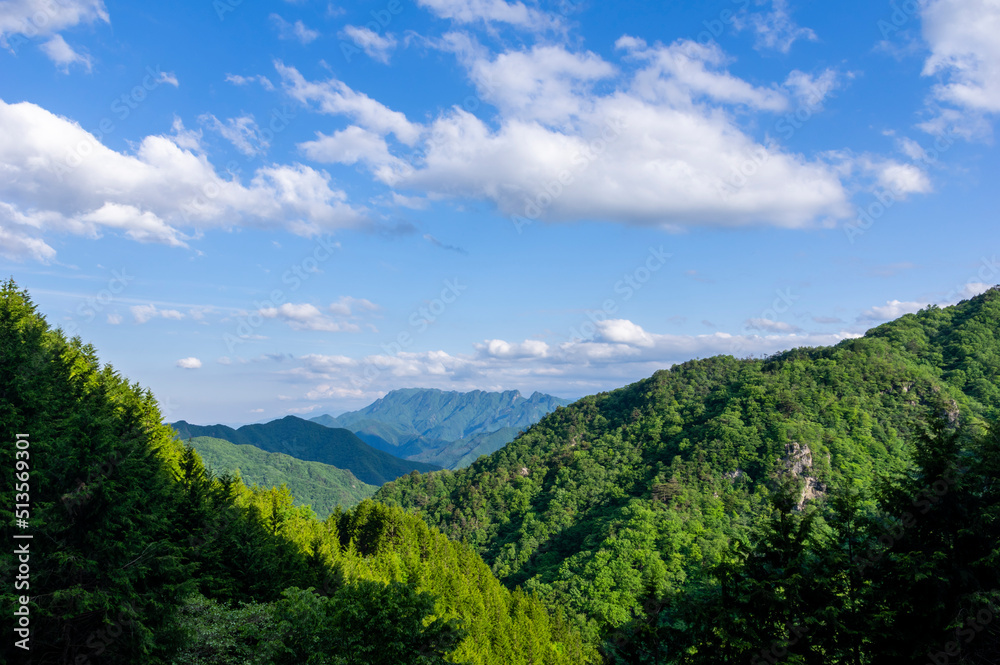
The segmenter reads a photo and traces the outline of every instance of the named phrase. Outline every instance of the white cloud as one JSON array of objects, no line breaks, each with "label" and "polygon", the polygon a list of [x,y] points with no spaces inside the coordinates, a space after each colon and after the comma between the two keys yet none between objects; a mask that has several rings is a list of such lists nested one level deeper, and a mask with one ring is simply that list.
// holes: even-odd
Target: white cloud
[{"label": "white cloud", "polygon": [[398,43],[395,37],[389,33],[382,35],[366,27],[347,25],[342,32],[341,36],[350,40],[365,52],[372,59],[385,64],[389,64],[392,52],[396,47]]},{"label": "white cloud", "polygon": [[68,72],[70,65],[78,64],[88,72],[92,71],[92,61],[89,55],[82,55],[76,52],[65,40],[60,34],[56,34],[40,46],[43,52],[57,65],[64,71]]},{"label": "white cloud", "polygon": [[188,239],[179,229],[230,228],[234,226],[283,227],[302,236],[365,223],[365,210],[348,205],[344,191],[331,188],[328,174],[302,165],[272,165],[258,169],[247,184],[221,178],[200,149],[197,133],[188,132],[176,121],[173,136],[148,136],[137,143],[133,155],[108,149],[76,123],[30,103],[7,104],[0,99],[0,161],[4,174],[0,181],[0,235],[17,244],[38,260],[50,260],[55,252],[40,238],[47,233],[69,233],[97,238],[104,229],[117,230],[138,241],[162,243],[182,248]]},{"label": "white cloud", "polygon": [[793,93],[803,107],[813,109],[821,108],[824,102],[831,93],[839,87],[840,83],[838,73],[834,70],[828,68],[818,75],[814,76],[799,70],[793,70],[786,79],[784,86]]},{"label": "white cloud", "polygon": [[519,344],[514,344],[498,339],[492,339],[476,345],[477,350],[486,356],[497,358],[543,358],[548,354],[549,346],[545,342],[538,340],[527,340]]},{"label": "white cloud", "polygon": [[246,156],[251,157],[261,154],[266,153],[270,145],[268,141],[259,128],[252,115],[247,114],[236,118],[230,118],[223,123],[211,114],[204,114],[198,119],[203,123],[219,133],[235,147],[238,151]]},{"label": "white cloud", "polygon": [[406,170],[407,164],[390,153],[387,143],[381,135],[363,128],[352,125],[331,135],[317,133],[316,140],[298,144],[298,149],[310,159],[322,163],[338,163],[351,165],[360,162],[367,164],[379,179],[388,182],[398,179],[400,173]]},{"label": "white cloud", "polygon": [[326,308],[328,315],[314,305],[307,303],[285,303],[277,307],[263,308],[257,311],[263,318],[283,320],[294,330],[322,331],[327,332],[360,332],[361,328],[354,321],[361,317],[358,311],[373,312],[381,308],[366,299],[360,299],[344,296]]},{"label": "white cloud", "polygon": [[163,318],[173,320],[181,320],[185,318],[184,314],[178,310],[170,309],[161,310],[151,303],[147,305],[136,305],[129,308],[136,323],[143,324],[155,318]]},{"label": "white cloud", "polygon": [[928,302],[905,302],[897,300],[886,301],[885,306],[877,306],[863,312],[860,318],[863,321],[886,321],[898,318],[909,313],[915,313],[928,306]]},{"label": "white cloud", "polygon": [[928,157],[926,152],[921,145],[914,140],[907,137],[902,137],[897,140],[897,145],[900,151],[910,159],[914,161],[926,161]]},{"label": "white cloud", "polygon": [[107,316],[107,323],[111,325],[117,325],[121,324],[123,320],[120,314],[116,313],[109,313]]},{"label": "white cloud", "polygon": [[381,307],[367,299],[359,298],[354,298],[350,296],[343,296],[335,302],[330,304],[328,309],[333,313],[345,317],[356,316],[359,310],[367,312],[372,312],[379,311]]},{"label": "white cloud", "polygon": [[9,48],[14,34],[32,38],[53,35],[73,26],[98,22],[109,23],[109,16],[102,0],[60,0],[56,2],[49,0],[10,0],[0,3],[0,47]]},{"label": "white cloud", "polygon": [[879,183],[884,187],[904,195],[915,193],[927,193],[931,191],[931,184],[929,178],[923,170],[911,164],[903,164],[890,160],[880,165],[878,172]]},{"label": "white cloud", "polygon": [[428,9],[438,16],[461,24],[478,23],[503,23],[530,31],[542,31],[559,28],[561,21],[553,15],[528,7],[522,2],[509,3],[502,0],[418,0],[419,5]]},{"label": "white cloud", "polygon": [[280,62],[276,62],[275,66],[282,78],[284,88],[288,94],[303,104],[316,103],[320,112],[351,117],[360,125],[381,135],[392,133],[402,142],[411,145],[417,140],[421,130],[419,126],[409,122],[403,113],[391,110],[382,104],[361,93],[355,91],[341,81],[333,79],[318,83],[309,82],[293,67],[286,66]]},{"label": "white cloud", "polygon": [[937,135],[957,135],[969,140],[992,138],[992,128],[987,117],[1000,112],[1000,44],[995,37],[1000,30],[1000,5],[994,0],[929,0],[921,4],[923,36],[931,52],[924,65],[923,75],[936,77],[939,82],[933,87],[928,106],[929,119],[918,126],[925,131]]},{"label": "white cloud", "polygon": [[688,40],[679,40],[668,46],[657,45],[649,49],[642,40],[626,37],[618,40],[617,45],[631,56],[648,64],[634,77],[633,90],[643,99],[669,103],[674,107],[689,106],[700,98],[727,104],[741,104],[759,110],[781,111],[787,108],[789,102],[782,92],[773,88],[759,88],[721,69],[727,62],[727,57],[720,47],[714,44],[701,44]]},{"label": "white cloud", "polygon": [[258,83],[267,90],[274,90],[274,86],[268,78],[262,75],[259,75],[247,77],[233,74],[227,74],[225,80],[238,86],[245,86],[256,81]]},{"label": "white cloud", "polygon": [[[771,8],[769,12],[753,12],[748,10],[741,12],[734,17],[734,25],[738,30],[746,28],[752,29],[756,37],[755,49],[763,50],[776,50],[783,53],[788,53],[795,41],[802,39],[816,41],[817,37],[813,30],[799,26],[792,20],[787,5],[787,0],[770,0]],[[769,0],[755,0],[756,6],[765,6]]]},{"label": "white cloud", "polygon": [[56,257],[56,251],[42,240],[34,236],[42,222],[35,216],[29,216],[23,213],[13,206],[0,200],[0,254],[6,258],[20,262],[29,259],[44,263],[48,263]]},{"label": "white cloud", "polygon": [[[436,197],[466,197],[492,200],[504,215],[552,221],[587,219],[674,227],[703,225],[736,226],[757,223],[793,228],[825,223],[848,214],[847,194],[834,167],[783,151],[779,145],[758,143],[741,129],[734,118],[733,106],[768,112],[786,109],[788,101],[782,89],[755,87],[722,69],[725,59],[720,49],[686,42],[648,47],[639,40],[626,38],[618,43],[637,68],[625,76],[593,54],[570,54],[561,47],[538,47],[530,51],[501,54],[492,59],[474,55],[466,64],[481,96],[503,110],[495,126],[458,107],[435,119],[426,131],[422,153],[410,172],[382,180],[398,189],[418,190]],[[601,94],[593,92],[594,82],[613,82],[615,90]],[[741,176],[749,162],[753,177]],[[740,177],[741,187],[731,186]]]},{"label": "white cloud", "polygon": [[515,51],[498,54],[493,61],[483,58],[470,61],[470,75],[484,99],[497,106],[508,120],[518,119],[562,126],[589,110],[587,102],[594,84],[615,74],[615,68],[595,54],[589,52],[580,54],[571,53],[559,46],[536,46],[530,51]]},{"label": "white cloud", "polygon": [[646,348],[655,346],[655,338],[633,322],[623,319],[615,319],[600,322],[597,327],[601,338],[605,342],[625,344]]},{"label": "white cloud", "polygon": [[[795,71],[781,84],[756,85],[731,74],[722,48],[686,40],[652,46],[627,35],[616,42],[623,59],[619,67],[590,52],[574,52],[564,46],[547,45],[491,55],[466,35],[449,33],[435,46],[456,54],[478,92],[477,103],[488,102],[499,112],[475,114],[457,105],[422,125],[336,80],[309,81],[293,67],[274,63],[290,96],[322,113],[348,117],[352,126],[298,145],[312,161],[364,165],[398,197],[488,200],[515,222],[595,220],[665,227],[769,225],[788,228],[831,226],[852,214],[840,165],[784,150],[778,142],[757,140],[744,129],[746,113],[766,115],[789,110],[791,98],[820,105],[838,85],[838,74],[830,69],[815,75]],[[886,169],[884,178],[910,192],[929,190],[929,183],[913,168]],[[404,146],[389,141],[390,133]]]},{"label": "white cloud", "polygon": [[306,46],[319,37],[320,33],[307,27],[301,20],[297,20],[294,24],[288,22],[275,12],[269,15],[269,19],[277,31],[280,39],[291,40],[295,40]]},{"label": "white cloud", "polygon": [[177,77],[174,72],[164,72],[160,71],[158,76],[156,79],[157,83],[163,84],[167,84],[171,85],[175,87],[179,87],[179,82]]},{"label": "white cloud", "polygon": [[180,368],[187,369],[197,369],[202,367],[202,361],[195,357],[187,357],[189,358],[184,358],[177,361],[176,366]]}]

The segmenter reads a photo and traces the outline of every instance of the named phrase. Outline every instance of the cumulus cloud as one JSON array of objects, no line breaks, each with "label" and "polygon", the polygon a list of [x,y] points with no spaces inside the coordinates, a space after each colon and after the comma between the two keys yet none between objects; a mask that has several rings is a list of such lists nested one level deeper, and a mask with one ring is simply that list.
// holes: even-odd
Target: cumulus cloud
[{"label": "cumulus cloud", "polygon": [[179,359],[176,364],[177,367],[185,369],[197,369],[202,367],[202,363],[201,360],[195,357],[189,357],[187,358]]},{"label": "cumulus cloud", "polygon": [[48,57],[65,72],[68,72],[70,65],[78,64],[89,73],[92,69],[92,61],[89,55],[82,55],[76,52],[65,40],[60,34],[57,34],[41,45],[41,48]]},{"label": "cumulus cloud", "polygon": [[[501,111],[490,124],[459,106],[422,125],[335,80],[308,82],[295,68],[276,63],[287,93],[320,112],[350,117],[356,126],[299,146],[316,160],[366,164],[381,181],[397,190],[416,191],[433,198],[486,199],[511,219],[557,221],[586,219],[668,227],[705,225],[736,226],[761,223],[790,228],[827,225],[849,215],[846,190],[835,167],[757,141],[741,129],[735,117],[742,112],[775,113],[789,108],[789,90],[777,85],[758,87],[727,72],[727,58],[720,48],[682,40],[670,45],[647,46],[642,40],[626,37],[617,42],[626,68],[613,65],[595,54],[549,45],[491,55],[469,43],[453,47],[481,98]],[[796,85],[823,90],[832,83],[800,77]],[[755,166],[752,179],[740,175],[749,161]],[[403,145],[389,144],[390,133]]]},{"label": "cumulus cloud", "polygon": [[923,74],[943,79],[933,87],[933,98],[941,104],[961,109],[962,114],[951,108],[936,109],[934,119],[922,125],[925,130],[936,133],[955,132],[971,138],[989,132],[982,120],[982,115],[1000,113],[1000,42],[995,38],[1000,28],[1000,4],[992,0],[931,0],[922,4],[921,16],[924,38],[931,52],[924,65]]},{"label": "cumulus cloud", "polygon": [[90,57],[76,52],[59,33],[76,25],[100,22],[109,22],[109,15],[102,0],[61,0],[57,3],[50,0],[13,0],[0,3],[0,47],[11,50],[20,43],[30,39],[47,38],[41,45],[41,49],[54,63],[65,71],[73,64],[78,64],[89,72],[92,65]]},{"label": "cumulus cloud", "polygon": [[394,36],[389,33],[382,35],[366,27],[347,25],[341,33],[341,37],[350,40],[368,56],[373,59],[384,64],[389,64],[392,52],[396,47],[398,42]]},{"label": "cumulus cloud", "polygon": [[345,192],[332,188],[329,174],[300,164],[259,167],[247,184],[222,178],[201,150],[197,136],[176,122],[173,135],[148,136],[137,143],[133,153],[117,152],[106,147],[76,123],[28,102],[9,104],[0,99],[0,160],[5,174],[0,180],[0,237],[10,238],[3,251],[16,244],[38,260],[51,260],[54,253],[42,237],[51,232],[97,237],[105,230],[116,230],[139,242],[160,243],[178,247],[185,247],[189,238],[181,229],[229,228],[236,225],[267,228],[282,227],[303,236],[364,224],[366,212],[347,203]]},{"label": "cumulus cloud", "polygon": [[386,140],[379,134],[357,126],[353,125],[329,135],[317,132],[315,140],[301,143],[297,147],[304,155],[313,161],[321,163],[339,163],[349,165],[359,163],[366,164],[378,178],[384,181],[393,181],[398,179],[400,174],[406,170],[408,164],[391,154]]}]

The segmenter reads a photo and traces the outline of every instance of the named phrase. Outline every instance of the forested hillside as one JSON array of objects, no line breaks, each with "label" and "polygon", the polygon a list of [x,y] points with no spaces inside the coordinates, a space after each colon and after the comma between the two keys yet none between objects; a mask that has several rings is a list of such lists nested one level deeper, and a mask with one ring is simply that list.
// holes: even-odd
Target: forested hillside
[{"label": "forested hillside", "polygon": [[[471,547],[451,541],[413,515],[368,501],[320,522],[308,508],[295,507],[287,490],[252,490],[230,477],[211,477],[194,448],[184,447],[165,424],[152,395],[100,363],[93,348],[49,328],[28,297],[11,280],[0,289],[0,424],[3,430],[2,465],[28,475],[28,491],[5,481],[0,494],[5,552],[0,562],[2,603],[9,618],[26,596],[32,664],[205,664],[428,665],[434,663],[516,664],[593,662],[593,652],[556,612],[549,612],[533,595],[505,590]],[[0,660],[25,662],[8,629]],[[15,524],[14,502],[30,505],[24,524]],[[17,563],[12,544],[26,542],[29,562]],[[15,572],[27,585],[15,591]],[[31,441],[27,448],[15,449],[15,440]],[[14,531],[31,539],[13,540]]]},{"label": "forested hillside", "polygon": [[305,461],[282,453],[270,453],[250,445],[237,445],[224,440],[208,437],[195,437],[185,442],[196,450],[207,468],[217,476],[237,474],[247,486],[257,485],[265,489],[286,485],[294,498],[296,505],[308,505],[324,520],[338,505],[346,509],[373,495],[377,487],[360,481],[351,472],[318,462]]},{"label": "forested hillside", "polygon": [[[626,662],[737,662],[773,648],[790,649],[790,630],[800,623],[816,637],[797,639],[798,662],[915,662],[923,648],[946,643],[965,613],[979,611],[1000,586],[996,578],[996,436],[983,428],[1000,410],[1000,291],[994,290],[953,307],[924,309],[831,348],[797,349],[758,361],[719,357],[685,363],[618,390],[588,397],[555,411],[503,449],[461,471],[408,476],[382,487],[375,499],[414,511],[455,539],[472,543],[507,586],[523,585],[553,606],[566,607],[591,639],[603,641],[606,656]],[[948,464],[968,472],[929,506],[948,505],[919,523],[925,538],[886,548],[882,530],[900,524],[910,498],[939,482]],[[870,552],[876,565],[852,567],[860,552]],[[966,549],[955,550],[960,535]]]},{"label": "forested hillside", "polygon": [[337,416],[323,415],[310,419],[328,427],[348,428],[375,448],[412,460],[433,463],[446,468],[463,468],[482,455],[493,452],[512,440],[518,433],[558,407],[567,405],[571,401],[536,392],[526,399],[517,391],[491,392],[480,391],[462,392],[433,389],[410,388],[391,391],[365,408]]},{"label": "forested hillside", "polygon": [[368,484],[379,485],[413,471],[423,472],[442,468],[433,464],[405,460],[370,446],[346,429],[330,428],[293,416],[287,416],[281,419],[262,424],[247,425],[234,429],[223,425],[201,426],[179,421],[172,425],[183,439],[202,436],[222,439],[238,445],[250,445],[268,452],[284,453],[302,460],[319,462],[350,471],[359,479]]}]

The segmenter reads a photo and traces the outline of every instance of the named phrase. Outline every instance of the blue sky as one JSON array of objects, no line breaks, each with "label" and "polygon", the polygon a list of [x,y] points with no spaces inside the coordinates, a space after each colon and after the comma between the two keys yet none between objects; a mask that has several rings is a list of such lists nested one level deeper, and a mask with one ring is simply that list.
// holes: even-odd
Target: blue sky
[{"label": "blue sky", "polygon": [[95,345],[103,359],[156,393],[169,420],[236,423],[355,409],[398,387],[539,391],[572,398],[625,385],[673,363],[723,353],[745,357],[797,346],[831,344],[928,304],[952,304],[999,282],[995,126],[1000,104],[1000,5],[993,0],[828,3],[774,0],[725,0],[683,3],[469,0],[394,0],[352,3],[215,0],[131,4],[96,0],[0,0],[0,269],[30,291],[49,321]]}]

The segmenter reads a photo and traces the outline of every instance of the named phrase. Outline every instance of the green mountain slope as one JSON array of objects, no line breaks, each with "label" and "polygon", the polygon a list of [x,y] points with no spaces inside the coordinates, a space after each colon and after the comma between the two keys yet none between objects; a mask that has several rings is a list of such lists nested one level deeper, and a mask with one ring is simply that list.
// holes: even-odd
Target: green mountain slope
[{"label": "green mountain slope", "polygon": [[379,485],[415,470],[421,472],[438,469],[437,465],[407,461],[371,447],[348,430],[325,427],[293,416],[288,416],[268,423],[248,425],[235,429],[223,425],[199,426],[180,421],[172,425],[182,439],[202,436],[222,439],[238,445],[251,445],[268,452],[283,453],[302,460],[319,462],[350,471],[360,480],[368,484]]},{"label": "green mountain slope", "polygon": [[762,360],[738,360],[726,356],[688,362],[621,389],[584,398],[549,415],[504,448],[462,470],[402,478],[381,488],[375,499],[414,511],[453,537],[473,544],[503,582],[538,592],[553,605],[567,607],[593,636],[607,634],[643,614],[646,599],[680,593],[695,573],[722,564],[735,540],[746,540],[771,511],[771,498],[783,485],[794,484],[796,503],[805,506],[841,487],[870,488],[875,479],[905,471],[911,463],[912,443],[930,420],[996,417],[1000,410],[1000,291],[995,289],[955,307],[927,309],[873,329],[863,338],[848,340],[829,348],[797,349]]},{"label": "green mountain slope", "polygon": [[[505,590],[471,547],[449,540],[415,516],[368,501],[320,522],[285,490],[252,490],[238,482],[210,477],[195,448],[183,447],[163,420],[153,396],[98,362],[94,349],[49,328],[29,299],[12,281],[0,286],[0,435],[9,444],[0,447],[0,464],[29,478],[0,484],[0,534],[10,546],[0,560],[0,603],[12,613],[24,604],[31,662],[101,665],[204,665],[208,663],[397,665],[594,664],[594,653],[555,611],[550,613],[533,595]],[[10,621],[0,662],[27,662]],[[28,503],[23,524],[15,524],[15,503]],[[15,589],[14,575],[23,575],[30,585]],[[29,553],[18,563],[15,546]]]},{"label": "green mountain slope", "polygon": [[286,485],[296,500],[296,505],[309,505],[321,519],[325,519],[338,505],[346,509],[373,495],[378,487],[361,482],[351,472],[317,462],[306,461],[281,453],[270,453],[250,445],[237,445],[221,439],[206,437],[195,437],[186,442],[198,451],[206,467],[217,475],[237,473],[246,484],[268,488]]},{"label": "green mountain slope", "polygon": [[536,392],[526,399],[517,391],[495,392],[475,391],[463,393],[433,389],[403,389],[393,391],[365,408],[336,417],[324,415],[310,419],[325,426],[349,429],[375,448],[412,460],[429,461],[447,468],[462,468],[480,455],[490,453],[512,440],[515,435],[558,407],[567,405],[571,401]]}]

